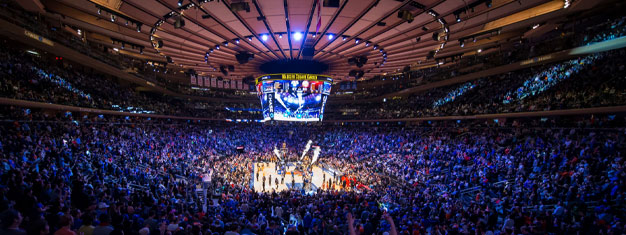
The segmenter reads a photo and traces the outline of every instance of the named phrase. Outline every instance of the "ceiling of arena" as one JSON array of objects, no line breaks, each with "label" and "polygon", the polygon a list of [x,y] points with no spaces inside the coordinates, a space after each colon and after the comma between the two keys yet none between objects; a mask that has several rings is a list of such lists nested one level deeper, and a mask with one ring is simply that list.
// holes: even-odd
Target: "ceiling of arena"
[{"label": "ceiling of arena", "polygon": [[[125,54],[133,54],[146,58],[157,58],[162,62],[168,55],[171,59],[171,66],[179,66],[181,70],[194,69],[198,74],[224,76],[220,70],[221,66],[233,66],[227,77],[233,79],[261,75],[260,66],[269,61],[291,59],[314,59],[330,66],[325,73],[339,79],[354,79],[349,76],[351,70],[364,71],[365,77],[396,72],[408,65],[414,68],[433,65],[436,61],[430,57],[440,58],[448,56],[476,53],[478,49],[494,48],[498,45],[524,36],[532,25],[545,24],[568,10],[570,0],[339,0],[337,6],[326,7],[323,0],[149,0],[41,0],[48,16],[55,16],[65,24],[89,32],[88,40],[118,47],[119,42],[126,42]],[[236,60],[236,54],[247,51],[255,56],[249,62],[241,64]],[[178,19],[184,20],[184,27],[174,27]],[[358,67],[359,57],[368,58],[365,63]],[[313,48],[312,56],[305,56],[306,48]],[[357,63],[348,60],[357,57]],[[139,55],[138,47],[144,47]]]}]

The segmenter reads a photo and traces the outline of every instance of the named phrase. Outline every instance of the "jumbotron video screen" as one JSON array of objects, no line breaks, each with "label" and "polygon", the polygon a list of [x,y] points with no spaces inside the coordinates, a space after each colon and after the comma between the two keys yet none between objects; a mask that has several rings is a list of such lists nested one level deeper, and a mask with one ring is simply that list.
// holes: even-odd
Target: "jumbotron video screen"
[{"label": "jumbotron video screen", "polygon": [[319,121],[323,120],[324,108],[331,90],[332,82],[331,78],[323,75],[305,74],[273,74],[259,77],[256,82],[257,92],[261,101],[264,120],[295,121]]}]

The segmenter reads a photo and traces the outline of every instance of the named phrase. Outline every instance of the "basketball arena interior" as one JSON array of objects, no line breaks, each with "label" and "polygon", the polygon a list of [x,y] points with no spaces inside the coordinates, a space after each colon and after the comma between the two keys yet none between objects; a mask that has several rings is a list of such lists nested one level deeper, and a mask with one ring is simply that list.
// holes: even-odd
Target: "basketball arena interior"
[{"label": "basketball arena interior", "polygon": [[411,235],[626,234],[626,1],[615,0],[0,0],[0,234],[7,235],[359,235]]}]

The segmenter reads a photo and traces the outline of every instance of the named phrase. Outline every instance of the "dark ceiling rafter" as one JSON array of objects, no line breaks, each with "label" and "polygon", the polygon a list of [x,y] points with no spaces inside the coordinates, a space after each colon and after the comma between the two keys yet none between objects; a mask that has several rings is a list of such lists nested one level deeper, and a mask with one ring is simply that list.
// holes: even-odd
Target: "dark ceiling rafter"
[{"label": "dark ceiling rafter", "polygon": [[[334,47],[330,50],[338,48],[348,43],[353,39],[357,38],[366,31],[376,26],[378,23],[383,21],[389,17],[393,15],[399,10],[403,8],[413,1],[414,0],[406,0],[396,8],[393,9],[383,16],[375,21],[375,22],[371,24],[364,29],[360,30],[356,35],[350,35],[349,39],[338,43],[340,44]],[[320,56],[324,56],[327,52],[329,50],[325,50]],[[351,26],[351,27],[357,22],[355,22],[349,26]],[[328,47],[331,44],[327,44]]]},{"label": "dark ceiling rafter", "polygon": [[283,4],[285,15],[285,19],[287,31],[287,42],[288,40],[290,58],[293,59],[293,51],[291,39],[291,31],[289,19],[288,3],[287,1],[289,0],[283,0]]},{"label": "dark ceiling rafter", "polygon": [[[197,21],[197,20],[187,16],[183,15],[186,19],[190,21],[203,29],[221,38],[225,41],[230,41],[231,39],[221,34],[214,31],[202,24]],[[173,8],[167,4],[167,3],[162,0],[155,0],[158,2],[169,10],[171,11],[178,12],[177,9]],[[222,42],[218,42],[213,40],[206,39],[216,45],[221,45]],[[201,38],[204,38],[192,32],[190,32],[186,29],[183,26],[181,29],[185,30],[187,32],[195,35]],[[259,51],[264,54],[265,54],[263,51],[257,48],[253,45],[249,44],[251,47]],[[214,18],[214,20],[227,29],[229,29],[230,28],[224,26],[221,22]],[[233,57],[236,52],[238,52],[233,49],[227,48],[229,49],[223,48],[225,49],[233,52]],[[229,31],[235,35],[238,35],[233,32],[229,30]],[[177,36],[184,39],[187,39],[181,36]],[[158,19],[162,19],[161,15],[160,17],[159,15]],[[203,8],[203,12],[205,12],[204,10]],[[167,22],[167,20],[164,21]],[[161,30],[163,29],[158,29]]]},{"label": "dark ceiling rafter", "polygon": [[[401,24],[406,22],[402,20],[394,24],[389,27],[387,27],[371,36],[367,38],[363,38],[362,40],[367,41],[372,39],[379,35],[387,32],[391,30]],[[426,7],[418,14],[422,14],[446,1],[444,0],[440,0],[436,3],[435,3],[428,7]],[[372,24],[374,25],[371,25],[367,28],[363,30],[356,36],[355,37],[364,33],[375,26],[377,24]],[[348,43],[348,39],[344,42],[343,42],[339,45],[333,48],[334,49],[338,48]],[[375,42],[372,44],[378,44],[380,48],[384,48],[384,46],[380,44],[382,43],[380,42]],[[364,52],[360,52],[352,55],[345,55],[343,56],[348,57],[356,55],[363,53]],[[391,15],[387,15],[383,20],[387,18],[392,15],[394,15],[392,11]],[[430,21],[423,25],[426,25],[437,20],[432,20],[434,21]],[[323,59],[323,57],[326,53],[320,55],[322,58],[319,59]],[[396,9],[396,11],[400,10],[403,6],[398,9]],[[401,34],[403,33],[399,33],[397,34]],[[342,58],[338,58],[336,59],[340,59]]]},{"label": "dark ceiling rafter", "polygon": [[[193,39],[186,38],[179,34],[172,31],[169,31],[161,28],[158,30],[168,34],[182,39],[187,40],[200,45],[206,44],[206,42],[200,42]],[[133,3],[125,1],[122,2],[137,9],[158,19],[162,19],[162,16],[159,16],[153,13],[148,11],[141,7],[136,5]],[[214,44],[218,44],[220,43],[210,39],[206,38],[196,34],[183,27],[183,28],[180,29],[188,33],[196,35],[198,37],[208,41]],[[237,52],[236,51],[232,49],[228,48],[224,48],[225,50],[224,53],[226,53],[225,51],[230,51],[233,53]],[[152,23],[148,23],[146,22],[143,24],[151,27]],[[159,39],[163,40],[163,37]],[[164,21],[168,23],[170,22]],[[203,26],[198,25],[201,27]],[[149,37],[149,34],[145,34],[148,35]],[[202,50],[205,51],[207,50]]]},{"label": "dark ceiling rafter", "polygon": [[[420,37],[430,34],[441,29],[429,29],[428,31],[420,32],[415,35],[411,35],[407,37],[399,38],[400,35],[404,34],[403,31],[390,36],[377,43],[379,46],[383,47],[397,44],[409,40],[413,40],[413,38]],[[508,2],[486,9],[473,15],[472,14],[472,18],[477,17],[484,14],[488,14],[490,11],[494,11],[509,4],[516,3],[517,5],[518,0],[509,0]],[[436,20],[432,20],[422,24],[418,25],[410,29],[407,29],[406,32],[410,32],[421,28],[431,23],[436,22]],[[414,48],[406,48],[398,52],[397,50],[388,51],[388,53],[401,53],[411,51],[416,49]],[[531,5],[526,8],[520,8],[513,13],[521,11],[543,4],[543,2],[538,2],[537,4]],[[442,14],[441,13],[439,18],[443,18],[453,16],[454,11],[450,11]],[[452,21],[448,23],[449,27],[457,24],[466,23],[468,19],[461,22]],[[363,48],[358,51],[350,53],[346,55],[347,57],[360,54],[360,50],[368,50],[370,49]],[[482,21],[470,26],[465,27],[469,29],[485,24]],[[324,60],[330,63],[342,58],[334,58],[336,59]],[[392,39],[397,39],[393,41],[388,43],[383,42],[387,41]],[[449,41],[451,42],[456,41],[451,38]],[[440,43],[436,43],[431,46],[435,46]],[[454,35],[452,32],[449,34]],[[424,48],[421,45],[420,48]],[[385,45],[381,45],[384,43]]]},{"label": "dark ceiling rafter", "polygon": [[[215,17],[211,17],[214,21],[218,23],[219,25],[227,30],[238,38],[240,42],[243,41],[249,46],[260,52],[263,56],[267,58],[271,58],[271,57],[267,55],[264,51],[259,48],[258,48],[253,44],[245,40],[244,41],[243,35],[240,35],[225,25],[225,24]],[[201,11],[205,14],[209,14],[210,15],[204,8],[204,4],[200,4],[198,1],[194,2],[193,0],[189,0],[190,2],[195,4],[198,8]],[[225,37],[215,33],[214,31],[208,31],[214,34],[219,36],[227,41],[232,43],[233,38],[225,38]],[[209,27],[204,27],[204,25],[201,25],[197,23],[196,24],[205,29]],[[246,48],[247,51],[250,48]]]},{"label": "dark ceiling rafter", "polygon": [[[364,10],[339,32],[337,33],[336,34],[336,38],[340,37],[342,35],[349,29],[357,22],[366,14],[376,6],[377,6],[380,1],[381,0],[376,0],[373,2]],[[314,52],[314,57],[316,56],[318,52],[320,51],[324,51],[325,48],[335,41],[336,40],[333,40],[329,41],[321,47],[320,46],[320,50]],[[313,45],[314,49],[315,47],[319,41],[319,40]],[[409,0],[408,0],[406,1],[411,1]]]},{"label": "dark ceiling rafter", "polygon": [[252,0],[253,3],[256,9],[259,14],[259,17],[261,17],[263,22],[265,26],[268,31],[269,36],[270,36],[276,45],[278,49],[285,59],[287,58],[285,54],[277,40],[269,24],[268,24],[264,14],[263,13],[257,2],[257,0]]},{"label": "dark ceiling rafter", "polygon": [[[256,38],[261,44],[277,58],[281,57],[272,49],[259,38],[258,33],[254,31],[240,15],[230,7],[230,3],[225,0],[222,0],[222,2],[231,12],[250,33],[251,31],[252,36]],[[263,52],[264,54],[264,51],[260,51]]]},{"label": "dark ceiling rafter", "polygon": [[[350,0],[344,0],[342,5],[341,6],[336,12],[333,16],[332,18],[323,30],[321,35],[325,35],[327,32],[327,31],[335,21],[341,13],[349,1]],[[323,38],[321,37],[317,37],[313,44],[313,47]],[[340,35],[335,35],[338,36]]]},{"label": "dark ceiling rafter", "polygon": [[310,25],[312,20],[313,15],[315,11],[317,5],[317,1],[314,0],[312,4],[311,13],[310,11],[309,17],[307,21],[305,33],[304,33],[302,42],[300,48],[299,46],[298,54],[295,59],[299,59],[306,41],[308,37]]}]

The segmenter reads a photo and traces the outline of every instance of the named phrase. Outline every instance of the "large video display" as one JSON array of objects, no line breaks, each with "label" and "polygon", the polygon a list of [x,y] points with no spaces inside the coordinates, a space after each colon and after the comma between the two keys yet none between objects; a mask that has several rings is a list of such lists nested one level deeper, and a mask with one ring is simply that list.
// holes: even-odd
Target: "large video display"
[{"label": "large video display", "polygon": [[301,74],[277,74],[273,75],[266,75],[257,79],[257,90],[263,109],[264,120],[297,121],[319,121],[323,120],[324,107],[331,89],[332,81],[329,77],[319,75]]}]

